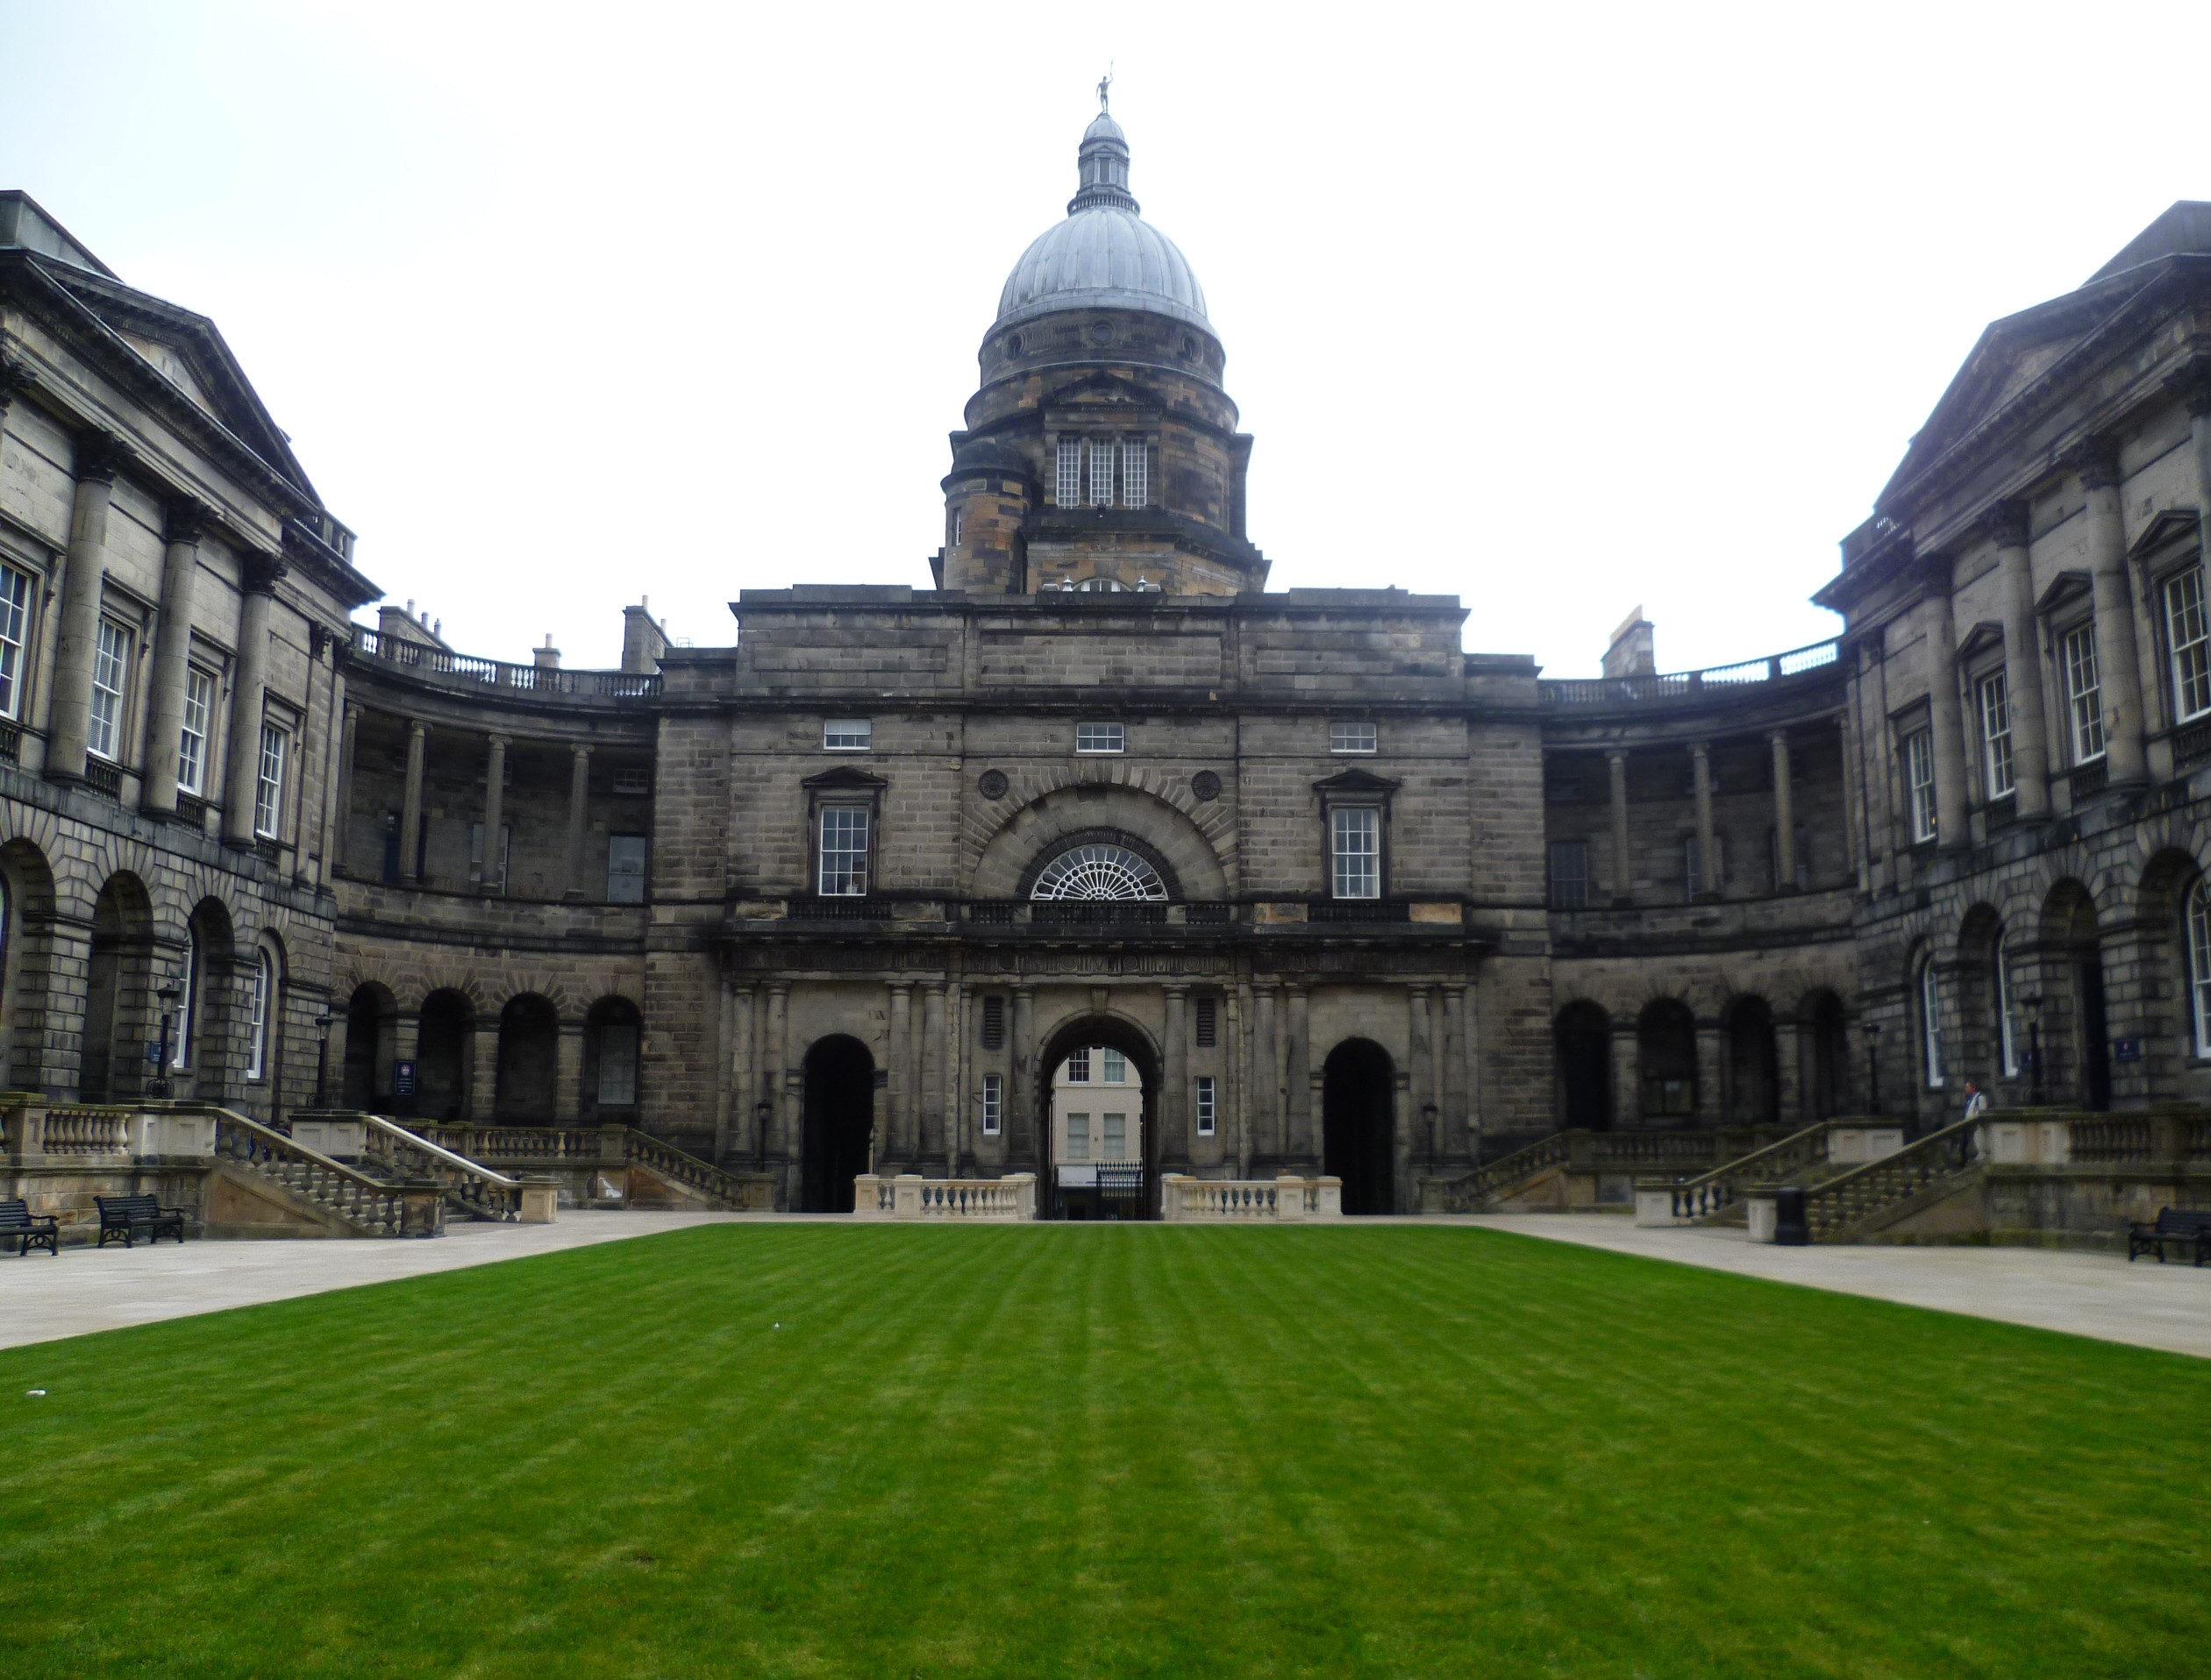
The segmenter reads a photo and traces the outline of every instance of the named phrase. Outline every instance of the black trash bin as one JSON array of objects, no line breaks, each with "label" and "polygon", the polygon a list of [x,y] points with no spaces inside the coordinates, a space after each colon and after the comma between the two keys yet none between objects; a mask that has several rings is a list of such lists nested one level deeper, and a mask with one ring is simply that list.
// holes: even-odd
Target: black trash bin
[{"label": "black trash bin", "polygon": [[1776,1192],[1776,1222],[1774,1241],[1777,1245],[1804,1246],[1810,1244],[1810,1237],[1806,1211],[1806,1190],[1798,1186],[1783,1186]]}]

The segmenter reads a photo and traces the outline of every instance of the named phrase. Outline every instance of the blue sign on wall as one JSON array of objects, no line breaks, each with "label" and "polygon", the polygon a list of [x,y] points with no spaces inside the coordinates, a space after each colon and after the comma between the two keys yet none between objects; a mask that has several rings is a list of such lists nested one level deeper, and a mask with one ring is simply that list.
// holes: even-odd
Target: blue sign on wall
[{"label": "blue sign on wall", "polygon": [[2114,1060],[2122,1063],[2134,1063],[2142,1060],[2142,1041],[2137,1037],[2120,1037],[2113,1041]]}]

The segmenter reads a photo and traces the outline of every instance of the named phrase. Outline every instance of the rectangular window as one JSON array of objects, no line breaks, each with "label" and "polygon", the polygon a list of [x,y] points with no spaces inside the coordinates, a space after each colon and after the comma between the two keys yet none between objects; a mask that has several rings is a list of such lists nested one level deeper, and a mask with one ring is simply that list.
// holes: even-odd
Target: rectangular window
[{"label": "rectangular window", "polygon": [[2211,626],[2207,625],[2202,570],[2192,567],[2168,580],[2165,587],[2166,619],[2172,670],[2175,723],[2189,721],[2211,710]]},{"label": "rectangular window", "polygon": [[824,723],[823,744],[824,750],[854,751],[869,751],[872,746],[872,719],[832,719]]},{"label": "rectangular window", "polygon": [[251,974],[249,998],[249,1048],[247,1078],[254,1081],[264,1078],[268,1016],[272,979],[270,959],[265,953],[258,957]]},{"label": "rectangular window", "polygon": [[260,836],[274,838],[279,835],[289,737],[284,730],[265,723],[260,730],[260,754],[254,810],[254,832]]},{"label": "rectangular window", "polygon": [[195,668],[188,670],[178,751],[178,788],[181,793],[198,796],[203,792],[213,693],[213,679],[209,673]]},{"label": "rectangular window", "polygon": [[2009,973],[2008,950],[2006,942],[2000,937],[1995,953],[1993,983],[1996,1008],[2001,1067],[2007,1077],[2016,1077],[2021,1071],[2016,1021]]},{"label": "rectangular window", "polygon": [[97,629],[93,668],[91,702],[87,743],[90,751],[109,761],[118,761],[131,637],[129,632],[110,621],[101,620]]},{"label": "rectangular window", "polygon": [[1940,1089],[1945,1083],[1944,1053],[1935,965],[1929,960],[1922,965],[1919,979],[1919,1007],[1924,1081],[1929,1089]]},{"label": "rectangular window", "polygon": [[21,702],[33,582],[30,575],[12,566],[0,567],[0,716],[18,717]]},{"label": "rectangular window", "polygon": [[1379,858],[1380,810],[1372,807],[1337,807],[1330,811],[1330,833],[1333,896],[1339,900],[1378,899],[1380,895]]},{"label": "rectangular window", "polygon": [[1112,505],[1114,498],[1114,466],[1115,447],[1110,442],[1093,442],[1089,448],[1089,500],[1094,505],[1104,507]]},{"label": "rectangular window", "polygon": [[1003,1107],[1003,1080],[1002,1075],[992,1073],[984,1075],[982,1083],[981,1133],[986,1136],[998,1136],[1002,1132]]},{"label": "rectangular window", "polygon": [[2104,757],[2105,735],[2100,704],[2100,690],[2093,622],[2079,626],[2064,637],[2061,645],[2074,760],[2076,764],[2086,764]]},{"label": "rectangular window", "polygon": [[612,773],[611,790],[617,797],[640,797],[648,795],[651,789],[651,771],[645,767],[616,768]]},{"label": "rectangular window", "polygon": [[1081,505],[1081,476],[1082,445],[1074,439],[1062,439],[1058,443],[1056,456],[1056,504],[1066,509]]},{"label": "rectangular window", "polygon": [[1005,1000],[1002,996],[985,996],[982,1002],[981,1033],[983,1049],[995,1051],[1002,1048],[1005,1036]]},{"label": "rectangular window", "polygon": [[863,896],[867,895],[870,811],[860,807],[827,807],[820,813],[820,842],[818,892],[821,896]]},{"label": "rectangular window", "polygon": [[1121,723],[1078,723],[1075,751],[1088,754],[1119,754],[1125,751],[1125,728]]},{"label": "rectangular window", "polygon": [[1127,1084],[1127,1062],[1123,1053],[1109,1047],[1102,1050],[1102,1081],[1108,1084]]},{"label": "rectangular window", "polygon": [[1330,723],[1330,751],[1339,754],[1373,754],[1378,750],[1377,725],[1370,722],[1336,721]]},{"label": "rectangular window", "polygon": [[1066,1159],[1074,1162],[1087,1162],[1090,1157],[1090,1128],[1088,1114],[1069,1114],[1066,1118]]},{"label": "rectangular window", "polygon": [[1195,1121],[1197,1135],[1209,1137],[1216,1134],[1217,1113],[1216,1079],[1213,1075],[1197,1076],[1195,1083]]},{"label": "rectangular window", "polygon": [[[470,824],[469,879],[472,885],[481,885],[484,880],[484,826],[481,822]],[[503,893],[510,856],[511,825],[502,823],[500,832],[500,856],[496,883],[496,890]]]},{"label": "rectangular window", "polygon": [[1088,1049],[1078,1049],[1071,1053],[1066,1064],[1066,1077],[1068,1083],[1088,1083],[1090,1078],[1090,1060]]},{"label": "rectangular window", "polygon": [[1554,841],[1549,848],[1551,901],[1553,908],[1573,909],[1587,908],[1591,901],[1590,848],[1587,840]]},{"label": "rectangular window", "polygon": [[1937,815],[1931,730],[1919,730],[1905,737],[1902,744],[1908,794],[1911,842],[1915,844],[1937,838]]},{"label": "rectangular window", "polygon": [[1195,1019],[1195,1043],[1199,1048],[1215,1048],[1217,1043],[1217,999],[1209,995],[1201,995],[1194,1000]]},{"label": "rectangular window", "polygon": [[1148,502],[1148,446],[1143,443],[1123,443],[1120,448],[1123,504],[1133,508],[1145,506]]},{"label": "rectangular window", "polygon": [[600,1028],[597,1088],[597,1102],[603,1107],[630,1107],[637,1102],[639,1029],[635,1022],[609,1022]]},{"label": "rectangular window", "polygon": [[1107,1114],[1102,1115],[1102,1129],[1101,1159],[1117,1162],[1126,1159],[1126,1115],[1123,1114]]},{"label": "rectangular window", "polygon": [[[1694,898],[1702,892],[1700,849],[1697,836],[1693,834],[1684,837],[1685,889],[1689,897]],[[1715,858],[1715,891],[1724,891],[1727,884],[1725,870],[1725,836],[1715,834],[1714,841]]]},{"label": "rectangular window", "polygon": [[646,836],[640,835],[611,835],[609,840],[607,900],[610,903],[641,904],[645,901],[648,851]]},{"label": "rectangular window", "polygon": [[2007,672],[1999,670],[1979,681],[1977,691],[1983,751],[1983,766],[1987,799],[1994,800],[2012,795],[2015,786],[2008,703]]}]

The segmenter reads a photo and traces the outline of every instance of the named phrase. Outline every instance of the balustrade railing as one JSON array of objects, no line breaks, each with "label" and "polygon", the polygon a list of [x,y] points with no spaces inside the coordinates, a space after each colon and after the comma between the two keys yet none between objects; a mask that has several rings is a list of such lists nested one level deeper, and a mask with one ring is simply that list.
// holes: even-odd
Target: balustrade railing
[{"label": "balustrade railing", "polygon": [[633,1128],[464,1126],[417,1123],[406,1129],[474,1162],[555,1168],[595,1165],[623,1167],[634,1163],[732,1210],[752,1210],[761,1206],[762,1181],[740,1177]]},{"label": "balustrade railing", "polygon": [[996,1179],[965,1178],[929,1179],[915,1173],[889,1177],[872,1173],[855,1175],[853,1214],[859,1219],[973,1222],[1018,1222],[1035,1219],[1037,1175],[1024,1171]]},{"label": "balustrade railing", "polygon": [[299,1144],[277,1129],[225,1108],[204,1109],[213,1114],[215,1157],[261,1175],[325,1208],[368,1235],[378,1236],[433,1236],[443,1233],[443,1197],[435,1185],[416,1189],[388,1184]]},{"label": "balustrade railing", "polygon": [[1779,680],[1835,664],[1840,643],[1831,639],[1758,658],[1694,671],[1630,677],[1538,680],[1542,705],[1562,709],[1691,702],[1706,697],[1711,689],[1737,690],[1745,686]]},{"label": "balustrade railing", "polygon": [[1737,1200],[1742,1188],[1751,1183],[1776,1183],[1827,1157],[1830,1121],[1821,1121],[1702,1175],[1670,1186],[1671,1215],[1677,1220],[1702,1220],[1718,1214]]},{"label": "balustrade railing", "polygon": [[2148,1115],[2105,1115],[2073,1120],[2071,1124],[2070,1159],[2083,1164],[2118,1165],[2147,1163],[2155,1158],[2153,1121]]},{"label": "balustrade railing", "polygon": [[130,1154],[132,1150],[132,1121],[138,1110],[125,1107],[73,1107],[48,1108],[44,1121],[42,1147],[47,1154],[90,1156]]},{"label": "balustrade railing", "polygon": [[1333,1219],[1341,1216],[1341,1180],[1332,1176],[1310,1178],[1286,1175],[1269,1179],[1215,1179],[1169,1173],[1160,1178],[1160,1217],[1167,1221],[1292,1221],[1313,1219]]},{"label": "balustrade railing", "polygon": [[1815,1241],[1846,1232],[1866,1219],[1962,1172],[1981,1157],[1979,1134],[1983,1122],[1979,1117],[1953,1123],[1885,1157],[1851,1169],[1805,1190],[1805,1210],[1809,1234]]},{"label": "balustrade railing", "polygon": [[519,1220],[521,1214],[521,1183],[382,1117],[364,1112],[347,1116],[363,1123],[363,1154],[367,1158],[390,1171],[439,1183],[449,1201],[478,1216],[507,1223]]},{"label": "balustrade railing", "polygon": [[610,700],[652,700],[661,693],[661,678],[657,674],[617,671],[567,669],[516,664],[457,653],[354,626],[354,646],[358,655],[463,686],[494,688],[531,696]]}]

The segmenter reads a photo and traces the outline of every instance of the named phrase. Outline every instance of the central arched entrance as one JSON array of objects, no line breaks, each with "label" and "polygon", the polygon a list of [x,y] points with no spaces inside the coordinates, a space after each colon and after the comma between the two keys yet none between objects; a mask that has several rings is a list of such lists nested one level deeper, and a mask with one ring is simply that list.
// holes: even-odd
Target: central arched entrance
[{"label": "central arched entrance", "polygon": [[799,1212],[849,1213],[854,1211],[855,1178],[870,1171],[875,1082],[873,1057],[859,1039],[836,1034],[815,1042],[805,1056],[803,1109],[802,1117]]},{"label": "central arched entrance", "polygon": [[1387,1050],[1368,1039],[1349,1039],[1338,1044],[1325,1060],[1323,1086],[1323,1150],[1324,1172],[1341,1179],[1341,1207],[1345,1214],[1392,1214],[1394,1205],[1394,1067]]},{"label": "central arched entrance", "polygon": [[[1044,1167],[1040,1214],[1055,1218],[1149,1219],[1158,1217],[1159,1146],[1157,1096],[1162,1080],[1157,1048],[1135,1023],[1113,1015],[1092,1012],[1063,1022],[1048,1037],[1038,1059],[1040,1150]],[[1081,1115],[1082,1147],[1077,1151],[1069,1128]]]}]

